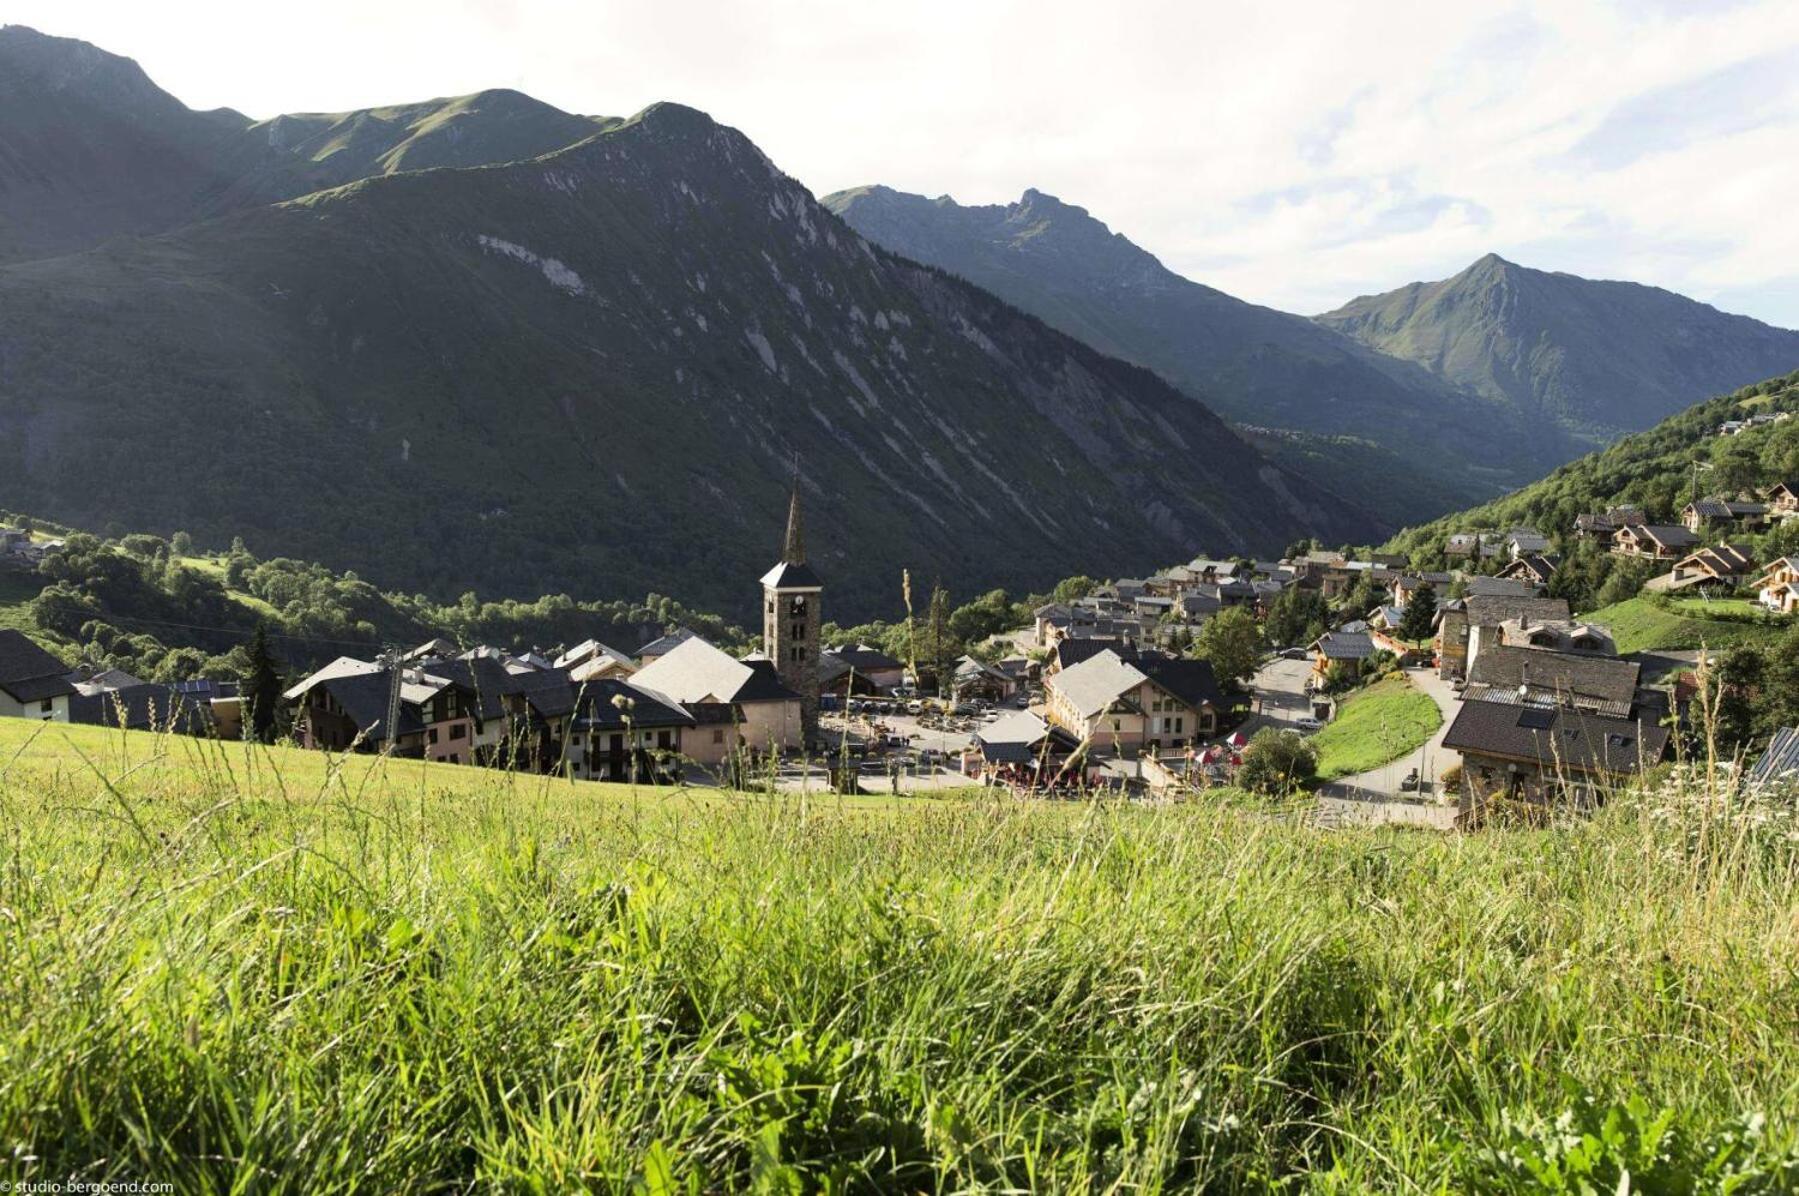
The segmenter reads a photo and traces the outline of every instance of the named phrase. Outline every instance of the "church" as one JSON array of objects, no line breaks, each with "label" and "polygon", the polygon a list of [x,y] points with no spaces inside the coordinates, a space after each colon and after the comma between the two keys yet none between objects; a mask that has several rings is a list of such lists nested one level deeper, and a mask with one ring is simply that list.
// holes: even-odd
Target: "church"
[{"label": "church", "polygon": [[796,477],[792,492],[782,553],[778,562],[762,577],[764,654],[774,665],[781,682],[800,697],[802,741],[794,747],[819,743],[818,722],[820,683],[820,646],[822,580],[806,560],[800,490]]}]

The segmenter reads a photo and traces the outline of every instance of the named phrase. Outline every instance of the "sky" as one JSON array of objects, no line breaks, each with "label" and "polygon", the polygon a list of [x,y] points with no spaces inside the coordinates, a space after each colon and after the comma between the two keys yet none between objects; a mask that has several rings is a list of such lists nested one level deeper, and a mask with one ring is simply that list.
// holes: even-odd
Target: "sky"
[{"label": "sky", "polygon": [[138,60],[158,83],[195,108],[230,106],[260,118],[288,111],[331,111],[509,86],[569,110],[624,116],[665,98],[698,107],[744,132],[816,194],[872,182],[967,203],[1007,203],[1031,186],[1083,207],[1187,276],[1259,303],[1308,314],[1415,280],[1448,277],[1488,251],[1533,267],[1652,283],[1785,327],[1799,328],[1799,6],[1797,0],[1562,0],[1516,3],[1298,2],[919,0],[887,5],[855,0],[514,0],[310,0],[304,6],[131,0],[0,0],[0,19],[83,39]]}]

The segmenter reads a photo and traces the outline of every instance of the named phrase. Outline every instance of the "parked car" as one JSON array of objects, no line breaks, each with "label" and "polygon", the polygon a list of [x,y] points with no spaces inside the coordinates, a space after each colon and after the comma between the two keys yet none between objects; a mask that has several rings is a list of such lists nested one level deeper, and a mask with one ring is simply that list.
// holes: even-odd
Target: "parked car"
[{"label": "parked car", "polygon": [[907,713],[916,716],[921,715],[925,709],[924,703],[914,700],[907,703],[906,707]]},{"label": "parked car", "polygon": [[1030,704],[1030,695],[1027,693],[1022,693],[1018,695],[1013,704],[1018,710],[1025,710],[1029,708]]},{"label": "parked car", "polygon": [[1314,731],[1321,729],[1324,725],[1322,721],[1314,717],[1308,716],[1303,716],[1294,720],[1295,725],[1303,730]]},{"label": "parked car", "polygon": [[1279,654],[1280,658],[1286,660],[1306,660],[1309,654],[1305,648],[1296,646],[1283,649]]}]

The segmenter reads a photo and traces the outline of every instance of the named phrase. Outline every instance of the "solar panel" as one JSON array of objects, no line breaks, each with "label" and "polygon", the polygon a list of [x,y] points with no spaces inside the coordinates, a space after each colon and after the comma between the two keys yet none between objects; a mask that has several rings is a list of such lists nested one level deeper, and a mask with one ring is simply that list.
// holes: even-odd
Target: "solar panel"
[{"label": "solar panel", "polygon": [[1553,710],[1531,707],[1527,707],[1520,711],[1516,725],[1522,728],[1538,730],[1548,729],[1554,725],[1555,715]]}]

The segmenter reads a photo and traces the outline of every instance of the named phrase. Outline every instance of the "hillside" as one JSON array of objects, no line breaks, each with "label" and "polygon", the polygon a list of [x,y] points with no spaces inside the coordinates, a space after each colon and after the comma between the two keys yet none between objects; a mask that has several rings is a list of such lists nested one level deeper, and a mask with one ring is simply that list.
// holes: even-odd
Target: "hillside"
[{"label": "hillside", "polygon": [[1539,419],[1591,443],[1604,443],[1622,433],[1641,430],[1705,398],[1799,367],[1799,333],[1727,313],[1659,288],[1528,269],[1490,254],[1449,280],[1412,284],[1387,294],[1363,297],[1317,318],[1321,324],[1355,337],[1377,350],[1421,364],[1445,380],[1534,420]]},{"label": "hillside", "polygon": [[[1303,438],[1284,437],[1305,468],[1351,495],[1402,519],[1419,519],[1527,480],[1567,456],[1553,438],[1522,438],[1505,418],[1411,364],[1369,349],[1304,317],[1253,305],[1173,273],[1150,254],[1077,207],[1032,189],[1012,204],[972,206],[871,186],[839,192],[822,200],[861,234],[899,254],[952,271],[1106,353],[1145,365],[1236,422],[1290,432],[1360,437],[1386,450],[1372,468],[1335,468],[1328,454],[1304,455]],[[1383,475],[1409,479],[1403,493],[1369,493],[1361,487]]]},{"label": "hillside", "polygon": [[0,502],[67,522],[102,527],[123,511],[151,531],[182,527],[214,543],[246,531],[264,552],[325,560],[393,586],[525,596],[551,590],[619,594],[671,592],[742,615],[775,546],[793,462],[800,460],[819,565],[846,616],[892,601],[903,567],[984,586],[1047,584],[1068,560],[1115,572],[1201,548],[1276,551],[1300,533],[1355,540],[1371,521],[1300,479],[1279,473],[1205,410],[1144,371],[1098,355],[964,283],[871,249],[774,167],[745,137],[692,110],[663,104],[547,159],[482,169],[393,174],[136,242],[0,269],[0,345],[7,346],[0,415],[23,433],[0,446]]},{"label": "hillside", "polygon": [[157,1178],[177,1191],[605,1190],[609,1191],[1262,1190],[1538,1192],[1548,1167],[1577,1179],[1558,1191],[1783,1192],[1799,1181],[1799,1036],[1790,995],[1796,865],[1789,809],[1704,802],[1695,785],[1546,832],[1494,830],[1475,836],[1312,830],[1217,790],[1185,806],[761,797],[605,786],[471,769],[0,720],[0,807],[9,812],[0,940],[22,964],[5,972],[0,1039],[13,1066],[0,1090],[0,1135],[15,1145],[12,1182]]},{"label": "hillside", "polygon": [[[1497,500],[1405,530],[1388,543],[1388,550],[1409,552],[1422,559],[1440,557],[1443,541],[1450,532],[1530,525],[1557,539],[1570,539],[1576,516],[1622,504],[1636,504],[1653,521],[1678,522],[1680,509],[1698,492],[1702,494],[1747,492],[1799,477],[1799,371],[1757,383],[1699,404],[1646,430],[1567,464],[1540,481]],[[1727,437],[1716,435],[1719,424],[1758,412],[1792,412],[1796,417]]]}]

